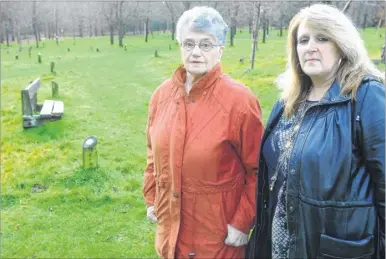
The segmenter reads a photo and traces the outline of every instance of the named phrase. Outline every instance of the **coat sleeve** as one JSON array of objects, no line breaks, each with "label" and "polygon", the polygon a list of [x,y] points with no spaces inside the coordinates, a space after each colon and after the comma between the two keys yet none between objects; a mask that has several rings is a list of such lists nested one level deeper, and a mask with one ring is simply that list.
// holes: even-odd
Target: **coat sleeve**
[{"label": "coat sleeve", "polygon": [[362,108],[360,112],[362,132],[363,142],[363,153],[365,160],[366,170],[370,173],[375,189],[375,198],[379,227],[379,247],[383,259],[385,255],[385,245],[384,241],[385,235],[385,86],[378,82],[373,81],[369,83],[367,91],[363,100]]},{"label": "coat sleeve", "polygon": [[148,207],[154,205],[155,197],[155,192],[156,188],[154,168],[154,162],[152,146],[150,134],[150,130],[152,126],[153,119],[155,115],[155,110],[153,97],[149,104],[148,118],[147,123],[146,131],[147,151],[147,162],[146,167],[144,173],[144,181],[142,189],[145,202]]},{"label": "coat sleeve", "polygon": [[256,206],[256,191],[257,175],[258,159],[263,131],[264,130],[262,121],[261,110],[258,100],[251,94],[250,98],[245,104],[244,108],[240,116],[240,127],[238,136],[239,148],[237,148],[240,157],[245,169],[245,183],[243,192],[237,209],[230,223],[234,227],[247,234],[253,226]]}]

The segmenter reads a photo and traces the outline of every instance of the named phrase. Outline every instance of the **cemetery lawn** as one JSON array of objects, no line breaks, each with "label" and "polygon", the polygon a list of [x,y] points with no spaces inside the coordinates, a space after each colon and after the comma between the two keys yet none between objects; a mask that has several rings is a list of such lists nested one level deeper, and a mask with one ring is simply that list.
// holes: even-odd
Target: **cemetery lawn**
[{"label": "cemetery lawn", "polygon": [[[127,44],[127,51],[115,45],[111,47],[108,37],[90,38],[76,38],[75,46],[72,38],[61,39],[58,47],[54,40],[43,40],[38,50],[33,42],[23,44],[24,49],[20,53],[17,43],[12,44],[8,55],[4,44],[1,48],[1,258],[155,258],[154,239],[156,225],[147,221],[141,189],[146,158],[145,132],[148,102],[155,88],[170,76],[180,62],[178,45],[165,34],[154,34],[146,44],[142,36],[125,37],[123,42]],[[277,31],[271,31],[265,44],[259,43],[254,71],[249,71],[251,46],[248,30],[236,34],[234,47],[226,47],[222,62],[224,72],[247,85],[259,99],[265,123],[279,93],[273,81],[285,68],[285,37],[277,37]],[[21,108],[21,90],[37,77],[41,78],[42,86],[38,93],[38,104],[47,99],[56,99],[64,102],[64,115],[61,120],[47,123],[36,128],[23,130]],[[82,141],[91,134],[98,137],[99,170],[82,170]],[[363,34],[370,56],[374,59],[379,59],[384,39],[375,35],[375,29],[367,29]],[[51,98],[51,79],[59,84],[59,97]],[[55,62],[55,73],[50,72],[50,61]],[[38,51],[42,56],[42,64],[37,63]],[[28,47],[32,45],[32,56],[28,54]],[[153,57],[156,49],[159,54],[159,58]],[[240,57],[244,57],[244,65],[239,62]],[[379,65],[384,72],[385,66]],[[19,59],[14,59],[19,52]]]}]

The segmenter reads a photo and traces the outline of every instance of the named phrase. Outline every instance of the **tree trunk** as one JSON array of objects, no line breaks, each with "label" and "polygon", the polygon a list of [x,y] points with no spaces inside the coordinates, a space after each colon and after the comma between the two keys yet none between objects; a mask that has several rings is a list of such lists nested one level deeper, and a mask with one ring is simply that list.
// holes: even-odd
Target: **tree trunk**
[{"label": "tree trunk", "polygon": [[54,24],[55,28],[54,29],[55,33],[56,45],[59,45],[59,41],[58,40],[59,36],[58,25],[58,10],[57,3],[56,1],[55,8],[55,26]]},{"label": "tree trunk", "polygon": [[37,23],[36,6],[36,1],[33,1],[32,5],[32,23],[33,31],[35,38],[36,44],[36,48],[39,48],[39,36]]},{"label": "tree trunk", "polygon": [[78,36],[83,37],[83,20],[81,17],[78,24],[79,34],[80,35]]},{"label": "tree trunk", "polygon": [[8,22],[5,26],[5,30],[6,42],[8,48],[10,46],[9,31],[9,25]]},{"label": "tree trunk", "polygon": [[17,32],[17,37],[16,35],[17,39],[17,41],[20,45],[21,43],[21,36],[20,29],[20,25],[18,25]]},{"label": "tree trunk", "polygon": [[234,41],[235,31],[236,29],[234,25],[232,23],[231,27],[230,36],[230,46],[233,47],[234,45]]},{"label": "tree trunk", "polygon": [[15,42],[14,26],[14,23],[12,19],[9,19],[10,26],[10,30],[12,41],[13,42]]},{"label": "tree trunk", "polygon": [[353,0],[349,0],[345,5],[343,9],[342,10],[343,13],[345,13],[348,9],[352,1]]},{"label": "tree trunk", "polygon": [[123,47],[123,36],[121,33],[119,36],[119,47]]},{"label": "tree trunk", "polygon": [[148,42],[149,26],[149,19],[147,16],[145,23],[145,42]]},{"label": "tree trunk", "polygon": [[262,39],[262,43],[265,43],[266,42],[266,38],[267,24],[267,15],[265,9],[263,12],[262,23],[263,35]]},{"label": "tree trunk", "polygon": [[101,18],[100,20],[100,35],[103,36],[104,36],[103,23]]},{"label": "tree trunk", "polygon": [[284,15],[281,15],[280,20],[280,37],[284,36],[283,35],[283,23]]},{"label": "tree trunk", "polygon": [[270,25],[269,18],[267,20],[266,30],[266,34],[269,35],[269,29]]},{"label": "tree trunk", "polygon": [[367,0],[364,4],[364,15],[362,27],[365,31],[365,29],[367,25],[368,10],[366,9],[368,9],[366,3],[367,5]]},{"label": "tree trunk", "polygon": [[171,25],[172,29],[171,27],[172,33],[172,40],[173,42],[175,38],[175,34],[176,24],[174,20],[174,17]]},{"label": "tree trunk", "polygon": [[46,25],[47,29],[47,33],[48,37],[46,38],[51,39],[52,34],[51,29],[51,25],[48,21]]},{"label": "tree trunk", "polygon": [[4,30],[1,26],[0,31],[0,43],[3,43],[4,41]]},{"label": "tree trunk", "polygon": [[267,32],[266,27],[266,22],[264,19],[263,26],[263,32],[262,43],[265,43],[266,41],[266,30]]},{"label": "tree trunk", "polygon": [[239,5],[238,1],[236,5],[232,4],[229,6],[228,7],[228,12],[230,19],[231,23],[230,26],[231,30],[230,37],[230,45],[231,47],[234,46],[234,37],[236,33],[237,20],[237,16],[240,4]]},{"label": "tree trunk", "polygon": [[109,26],[110,40],[110,44],[113,45],[114,45],[114,27],[111,23]]},{"label": "tree trunk", "polygon": [[359,5],[359,7],[357,9],[356,26],[359,28],[362,24],[361,20],[362,21],[361,17],[362,18],[363,7],[363,3],[362,1],[358,3]]},{"label": "tree trunk", "polygon": [[124,31],[124,27],[122,26],[125,26],[121,23],[119,26],[118,36],[120,37],[118,37],[119,43],[119,47],[123,47],[123,43]]},{"label": "tree trunk", "polygon": [[[258,34],[259,28],[260,12],[260,8],[261,4],[259,1],[257,5],[256,18],[254,19],[253,36],[253,45],[252,52],[251,65],[251,69],[254,69],[255,55],[255,53],[258,48]],[[253,4],[256,5],[256,3]]]},{"label": "tree trunk", "polygon": [[185,8],[185,11],[190,9],[191,3],[190,1],[183,1],[183,4]]}]

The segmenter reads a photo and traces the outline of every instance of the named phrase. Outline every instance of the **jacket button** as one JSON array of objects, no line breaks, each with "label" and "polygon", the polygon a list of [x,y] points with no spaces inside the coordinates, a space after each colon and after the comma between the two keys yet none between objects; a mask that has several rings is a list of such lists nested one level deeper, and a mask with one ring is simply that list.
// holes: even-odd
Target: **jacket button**
[{"label": "jacket button", "polygon": [[295,170],[293,169],[291,169],[290,172],[293,176],[295,174]]},{"label": "jacket button", "polygon": [[291,213],[294,212],[294,208],[295,207],[291,206],[290,205],[289,210]]},{"label": "jacket button", "polygon": [[207,93],[205,90],[203,93],[204,97]]},{"label": "jacket button", "polygon": [[176,199],[177,198],[179,197],[178,193],[174,192],[173,195]]}]

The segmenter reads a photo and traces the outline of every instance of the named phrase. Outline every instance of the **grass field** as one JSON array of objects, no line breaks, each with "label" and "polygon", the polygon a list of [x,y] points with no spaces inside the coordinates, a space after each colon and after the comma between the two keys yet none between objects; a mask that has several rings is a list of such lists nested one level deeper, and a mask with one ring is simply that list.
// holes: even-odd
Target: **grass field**
[{"label": "grass field", "polygon": [[[44,40],[44,47],[36,49],[32,42],[32,58],[28,56],[28,44],[19,55],[19,60],[14,60],[19,47],[15,44],[7,52],[3,44],[1,52],[1,258],[155,258],[154,244],[155,225],[147,222],[145,206],[142,197],[141,188],[146,160],[145,131],[148,101],[155,88],[169,77],[180,61],[178,45],[170,40],[170,35],[156,34],[146,44],[140,36],[126,37],[127,51],[116,46],[110,46],[108,37],[76,39],[75,46],[72,38],[60,40],[59,47],[54,41]],[[251,44],[247,30],[236,35],[235,47],[227,47],[223,57],[223,68],[226,73],[247,85],[258,97],[263,110],[263,117],[266,121],[273,103],[278,98],[278,91],[273,83],[276,76],[285,70],[285,38],[278,37],[276,31],[272,31],[265,44],[259,44],[254,71],[248,71]],[[55,80],[59,85],[59,100],[64,101],[65,113],[62,120],[48,123],[37,128],[26,130],[22,129],[20,90],[37,77],[41,78],[43,84],[38,95],[38,100],[52,99],[50,81]],[[82,142],[90,134],[98,137],[98,153],[100,169],[96,170],[82,170]],[[375,35],[375,30],[367,29],[363,34],[370,56],[379,60],[383,39]],[[56,74],[50,74],[49,63],[55,61]],[[37,52],[42,54],[42,65],[37,62]],[[241,55],[246,59],[244,65],[239,62]],[[157,48],[160,58],[153,57]]]}]

